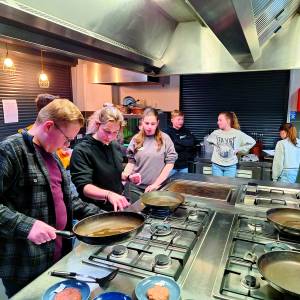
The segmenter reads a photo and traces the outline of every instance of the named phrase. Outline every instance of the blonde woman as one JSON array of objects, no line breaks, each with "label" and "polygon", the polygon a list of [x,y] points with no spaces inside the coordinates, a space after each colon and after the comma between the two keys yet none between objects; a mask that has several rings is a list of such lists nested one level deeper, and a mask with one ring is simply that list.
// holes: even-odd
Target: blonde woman
[{"label": "blonde woman", "polygon": [[158,128],[159,123],[158,114],[156,110],[152,108],[146,108],[143,114],[141,129],[139,133],[133,137],[127,149],[128,163],[123,173],[125,177],[137,172],[141,174],[141,183],[139,186],[131,184],[129,187],[129,193],[131,201],[136,201],[142,193],[157,190],[168,177],[172,169],[177,158],[177,154],[175,150],[173,142],[169,136]]},{"label": "blonde woman", "polygon": [[122,156],[119,150],[119,146],[116,142],[117,137],[123,122],[123,117],[120,111],[114,107],[104,107],[94,113],[90,119],[88,126],[88,134],[75,146],[71,160],[70,169],[73,182],[81,198],[87,202],[91,202],[106,210],[122,210],[130,204],[123,195],[123,187],[122,180],[128,180],[139,184],[140,178],[140,174],[132,174],[132,176],[122,176],[123,167],[122,162]]},{"label": "blonde woman", "polygon": [[33,126],[27,131],[10,136],[0,143],[0,253],[1,277],[9,298],[51,266],[71,249],[71,243],[56,236],[56,230],[71,230],[73,214],[77,219],[101,212],[98,207],[84,202],[70,194],[69,183],[65,170],[58,161],[55,151],[59,148],[69,145],[71,140],[75,138],[84,121],[82,114],[72,102],[66,99],[56,99],[41,109]]},{"label": "blonde woman", "polygon": [[221,112],[218,116],[218,122],[217,122],[219,129],[212,132],[206,140],[214,146],[212,157],[212,176],[220,176],[235,177],[237,168],[238,159],[236,154],[239,152],[244,153],[248,152],[256,143],[254,139],[241,131],[238,120],[234,112]]},{"label": "blonde woman", "polygon": [[297,131],[294,125],[290,123],[285,123],[279,129],[280,133],[285,132],[285,138],[277,143],[276,145],[274,159],[273,161],[272,174],[273,181],[278,181],[288,183],[296,183],[297,174],[299,169],[300,159],[300,141],[297,137]]}]

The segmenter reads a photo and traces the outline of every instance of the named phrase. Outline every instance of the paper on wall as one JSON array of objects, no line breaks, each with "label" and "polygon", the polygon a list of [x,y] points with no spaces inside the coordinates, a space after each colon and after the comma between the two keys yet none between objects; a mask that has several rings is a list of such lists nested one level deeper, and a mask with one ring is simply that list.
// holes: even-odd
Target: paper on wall
[{"label": "paper on wall", "polygon": [[4,122],[5,123],[11,123],[18,122],[18,108],[16,99],[2,99],[3,108]]}]

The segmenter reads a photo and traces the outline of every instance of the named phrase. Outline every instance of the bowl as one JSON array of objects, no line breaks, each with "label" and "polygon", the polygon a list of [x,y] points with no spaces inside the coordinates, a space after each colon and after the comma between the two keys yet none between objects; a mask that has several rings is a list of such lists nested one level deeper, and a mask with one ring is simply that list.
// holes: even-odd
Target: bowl
[{"label": "bowl", "polygon": [[68,280],[67,280],[59,282],[49,287],[43,295],[42,299],[45,300],[54,300],[55,295],[59,292],[66,288],[76,288],[80,290],[81,294],[82,300],[88,300],[88,299],[90,295],[90,289],[87,283],[78,280],[72,279]]},{"label": "bowl", "polygon": [[171,278],[163,276],[157,275],[156,275],[144,279],[138,283],[135,289],[135,294],[138,300],[148,300],[147,294],[147,290],[152,287],[156,285],[164,286],[164,287],[168,288],[169,292],[169,300],[179,300],[180,298],[180,288],[178,284]]},{"label": "bowl", "polygon": [[99,295],[92,300],[132,300],[132,298],[125,294],[120,292],[107,292],[100,295]]}]

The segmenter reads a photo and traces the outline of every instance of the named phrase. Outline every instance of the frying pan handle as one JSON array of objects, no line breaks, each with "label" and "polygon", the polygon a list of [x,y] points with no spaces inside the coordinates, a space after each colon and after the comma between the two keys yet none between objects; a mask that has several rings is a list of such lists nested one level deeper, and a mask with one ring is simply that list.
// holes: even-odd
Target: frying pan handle
[{"label": "frying pan handle", "polygon": [[57,236],[58,235],[66,238],[71,238],[75,237],[75,234],[69,231],[56,230],[55,232]]}]

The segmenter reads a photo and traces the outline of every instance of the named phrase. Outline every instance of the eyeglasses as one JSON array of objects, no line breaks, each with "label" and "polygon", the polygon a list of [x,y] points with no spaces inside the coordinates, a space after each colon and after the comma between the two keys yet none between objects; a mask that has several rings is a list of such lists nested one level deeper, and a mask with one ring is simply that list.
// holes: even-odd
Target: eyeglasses
[{"label": "eyeglasses", "polygon": [[65,143],[64,144],[66,145],[71,143],[74,139],[75,138],[71,138],[67,137],[60,127],[55,123],[54,122],[55,127],[62,133],[65,139]]}]

